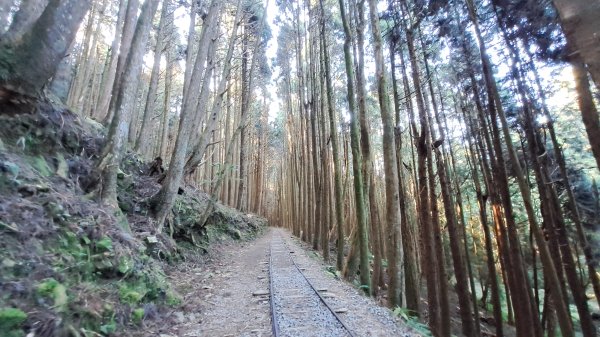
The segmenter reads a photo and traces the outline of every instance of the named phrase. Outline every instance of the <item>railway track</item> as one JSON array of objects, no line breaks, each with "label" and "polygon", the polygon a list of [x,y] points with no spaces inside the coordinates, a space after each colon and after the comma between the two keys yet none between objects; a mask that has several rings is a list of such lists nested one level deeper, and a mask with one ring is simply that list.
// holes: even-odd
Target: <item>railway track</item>
[{"label": "railway track", "polygon": [[273,337],[314,336],[346,336],[355,337],[354,333],[345,325],[343,321],[335,311],[326,301],[323,294],[317,289],[313,285],[304,274],[293,258],[293,253],[280,235],[273,235],[270,247],[269,270],[269,287]]}]

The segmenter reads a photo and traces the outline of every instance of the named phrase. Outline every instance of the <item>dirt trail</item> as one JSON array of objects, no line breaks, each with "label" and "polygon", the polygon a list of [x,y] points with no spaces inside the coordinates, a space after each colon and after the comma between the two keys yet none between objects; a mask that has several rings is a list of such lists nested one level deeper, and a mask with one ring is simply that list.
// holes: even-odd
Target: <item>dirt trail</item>
[{"label": "dirt trail", "polygon": [[217,258],[203,266],[181,265],[168,276],[178,284],[179,292],[184,295],[184,303],[182,308],[174,310],[161,320],[147,325],[139,333],[144,336],[152,335],[161,337],[190,336],[272,336],[270,314],[268,268],[270,242],[274,232],[284,237],[297,262],[302,265],[308,278],[321,288],[326,288],[331,296],[327,299],[338,307],[348,308],[347,312],[341,314],[342,318],[354,331],[357,336],[414,336],[389,310],[380,307],[372,300],[361,295],[358,290],[327,273],[324,264],[315,258],[311,258],[308,252],[286,231],[279,229],[271,229],[254,241],[223,247]]}]

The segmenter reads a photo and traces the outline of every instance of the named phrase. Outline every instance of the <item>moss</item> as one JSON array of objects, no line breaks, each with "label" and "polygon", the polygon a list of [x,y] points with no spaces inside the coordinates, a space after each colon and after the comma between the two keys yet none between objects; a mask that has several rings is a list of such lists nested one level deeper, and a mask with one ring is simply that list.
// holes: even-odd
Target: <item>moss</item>
[{"label": "moss", "polygon": [[122,302],[132,304],[138,304],[142,300],[145,295],[145,292],[141,292],[137,290],[131,289],[127,287],[122,287],[120,290],[120,298]]},{"label": "moss", "polygon": [[66,287],[53,278],[50,278],[45,280],[36,287],[37,294],[42,297],[46,297],[53,300],[53,306],[59,311],[63,311],[68,303],[68,297],[66,291]]},{"label": "moss", "polygon": [[124,256],[119,259],[118,269],[119,273],[123,274],[124,275],[128,274],[133,270],[134,262],[130,257],[129,257]]},{"label": "moss", "polygon": [[181,304],[183,301],[183,300],[179,294],[171,290],[168,290],[166,296],[166,301],[167,305],[174,307],[181,305]]},{"label": "moss", "polygon": [[0,332],[7,333],[7,336],[20,336],[24,334],[20,328],[23,323],[27,318],[27,314],[20,309],[12,308],[0,308]]},{"label": "moss", "polygon": [[144,308],[138,308],[134,310],[133,310],[132,314],[131,319],[133,323],[138,324],[143,320],[145,312]]},{"label": "moss", "polygon": [[32,166],[41,176],[45,177],[49,177],[53,175],[53,173],[50,167],[44,157],[40,155],[41,156],[37,156],[30,158],[30,163]]}]

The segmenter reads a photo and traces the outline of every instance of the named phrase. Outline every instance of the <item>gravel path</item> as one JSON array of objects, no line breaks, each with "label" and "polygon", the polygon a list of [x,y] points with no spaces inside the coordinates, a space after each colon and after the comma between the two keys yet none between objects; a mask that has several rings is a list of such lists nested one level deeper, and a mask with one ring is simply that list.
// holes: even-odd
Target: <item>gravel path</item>
[{"label": "gravel path", "polygon": [[[254,241],[222,247],[216,259],[202,266],[181,266],[169,275],[184,298],[183,307],[170,312],[160,320],[160,325],[151,324],[137,331],[142,336],[173,337],[198,336],[272,336],[269,290],[269,275],[270,245],[273,237],[281,237],[286,246],[273,246],[275,250],[293,251],[293,259],[316,289],[321,290],[329,306],[335,310],[355,336],[417,336],[387,309],[379,306],[373,300],[362,295],[357,289],[326,272],[326,265],[316,258],[310,256],[301,243],[288,232],[281,229],[272,229]],[[288,299],[302,300],[291,309],[283,301],[275,300],[274,304],[285,317],[279,320],[282,336],[346,336],[338,327],[330,325],[327,311],[321,309],[318,297],[308,298],[305,281],[293,275],[293,269],[275,260],[274,268],[281,268],[279,276],[273,280],[275,287],[287,284],[282,293]]]},{"label": "gravel path", "polygon": [[291,337],[312,336],[349,336],[348,331],[324,303],[293,262],[292,256],[295,251],[291,250],[282,238],[285,233],[274,233],[271,244],[271,273],[272,295],[274,314],[279,330],[279,336]]},{"label": "gravel path", "polygon": [[347,283],[336,279],[326,271],[327,265],[323,263],[321,259],[311,257],[299,240],[283,229],[273,229],[274,233],[279,233],[285,240],[289,248],[294,251],[294,259],[298,266],[304,269],[303,273],[317,289],[327,289],[327,295],[325,299],[332,308],[347,309],[345,313],[339,313],[340,317],[356,336],[420,336],[403,325],[402,321],[395,317],[389,309],[379,306],[373,299],[363,296],[359,290]]},{"label": "gravel path", "polygon": [[[183,310],[172,312],[168,320],[176,323],[155,334],[145,334],[149,336],[165,337],[224,336],[271,336],[271,329],[270,306],[268,294],[268,269],[269,247],[271,236],[268,230],[263,236],[251,242],[239,243],[220,248],[218,252],[211,255],[219,256],[207,265],[190,271],[180,270],[170,276],[180,280],[179,292],[184,295],[184,303]],[[257,291],[267,292],[265,296],[252,296]]]}]

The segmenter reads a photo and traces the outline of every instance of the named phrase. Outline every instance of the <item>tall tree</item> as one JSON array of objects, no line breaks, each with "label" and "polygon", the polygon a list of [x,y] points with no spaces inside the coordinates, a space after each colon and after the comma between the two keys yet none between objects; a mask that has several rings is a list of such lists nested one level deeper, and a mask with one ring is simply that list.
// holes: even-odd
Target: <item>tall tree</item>
[{"label": "tall tree", "polygon": [[347,96],[351,121],[350,126],[352,161],[354,185],[354,194],[356,210],[356,215],[358,227],[357,233],[360,250],[360,276],[361,284],[366,286],[367,291],[370,291],[370,280],[368,260],[368,232],[366,214],[366,207],[364,197],[364,179],[360,168],[362,163],[359,141],[359,130],[356,109],[356,102],[354,88],[354,67],[351,49],[352,43],[352,34],[348,20],[348,15],[345,8],[344,0],[339,0],[339,4],[344,31],[345,38],[344,43],[344,51],[345,67],[348,91]]},{"label": "tall tree", "polygon": [[142,123],[138,134],[135,141],[134,149],[139,152],[142,148],[143,138],[147,131],[150,123],[150,118],[154,113],[157,100],[157,93],[160,74],[160,68],[162,56],[165,48],[165,28],[169,15],[169,11],[172,11],[169,0],[163,0],[161,15],[158,28],[156,32],[156,37],[152,70],[150,78],[150,82],[145,105],[143,111]]},{"label": "tall tree", "polygon": [[108,138],[103,151],[104,155],[96,166],[101,172],[102,178],[98,195],[101,201],[106,204],[117,208],[117,176],[122,156],[125,150],[125,146],[128,138],[129,126],[131,119],[131,113],[135,101],[138,81],[142,68],[142,61],[152,21],[157,10],[160,0],[147,0],[142,7],[141,13],[138,19],[131,45],[131,49],[125,65],[125,71],[119,80],[123,83],[118,86],[122,89],[117,93],[115,105],[116,109],[109,130]]},{"label": "tall tree", "polygon": [[206,67],[209,49],[208,47],[211,40],[214,36],[214,32],[219,20],[222,3],[216,0],[212,0],[204,22],[199,43],[198,55],[196,57],[191,76],[187,95],[183,98],[179,128],[179,130],[174,149],[171,156],[170,166],[160,191],[153,197],[151,202],[155,213],[155,217],[158,223],[157,231],[160,232],[168,215],[171,210],[182,181],[184,167],[194,118],[194,113],[198,104],[198,97],[196,93],[200,92]]},{"label": "tall tree", "polygon": [[398,177],[393,117],[391,110],[387,73],[385,66],[383,54],[383,46],[379,21],[379,15],[377,9],[377,4],[375,0],[369,0],[371,30],[373,35],[377,85],[380,110],[383,127],[383,151],[385,178],[386,206],[386,215],[388,242],[387,252],[389,284],[388,291],[388,305],[393,308],[401,303],[400,292],[401,291],[399,270],[398,266],[402,252],[399,204]]},{"label": "tall tree", "polygon": [[[329,119],[331,136],[331,141],[334,170],[334,201],[335,199],[334,207],[338,241],[336,246],[337,252],[336,262],[338,270],[342,270],[343,266],[344,239],[343,216],[342,184],[341,177],[341,168],[339,156],[339,144],[337,123],[337,117],[335,113],[331,69],[328,46],[326,42],[325,18],[321,19],[321,28],[323,32],[321,36],[324,52],[324,67],[326,83]],[[324,12],[323,0],[320,0],[321,11]]]}]

